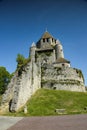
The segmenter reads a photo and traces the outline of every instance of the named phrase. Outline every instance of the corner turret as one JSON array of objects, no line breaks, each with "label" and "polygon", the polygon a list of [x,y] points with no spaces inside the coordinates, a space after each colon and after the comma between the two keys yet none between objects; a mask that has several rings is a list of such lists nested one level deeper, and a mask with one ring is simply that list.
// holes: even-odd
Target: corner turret
[{"label": "corner turret", "polygon": [[58,39],[56,42],[56,47],[55,45],[56,51],[56,59],[58,60],[60,58],[64,58],[63,48],[62,45]]},{"label": "corner turret", "polygon": [[65,67],[70,67],[70,61],[66,60],[64,57],[63,49],[62,45],[58,39],[56,42],[55,48],[56,56],[56,60],[55,65],[59,66],[60,67],[64,66]]},{"label": "corner turret", "polygon": [[35,62],[35,54],[36,46],[34,42],[33,42],[30,49],[30,53],[31,61]]}]

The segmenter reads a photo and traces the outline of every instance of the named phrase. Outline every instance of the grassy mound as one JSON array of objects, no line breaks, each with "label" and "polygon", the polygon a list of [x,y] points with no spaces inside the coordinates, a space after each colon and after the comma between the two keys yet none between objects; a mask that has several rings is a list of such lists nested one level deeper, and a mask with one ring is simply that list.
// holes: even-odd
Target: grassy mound
[{"label": "grassy mound", "polygon": [[2,96],[0,94],[0,105],[1,103]]},{"label": "grassy mound", "polygon": [[55,109],[66,109],[66,113],[69,114],[78,113],[82,113],[86,112],[84,110],[85,107],[87,107],[87,93],[83,93],[66,91],[50,90],[45,89],[41,89],[37,91],[33,97],[32,95],[32,97],[27,104],[28,110],[29,115],[55,115],[58,113],[55,113]]},{"label": "grassy mound", "polygon": [[[27,106],[27,110],[28,110],[27,114],[24,114],[24,108],[23,108],[18,112],[14,114],[16,117],[17,116],[39,116],[58,115],[57,111],[56,113],[55,110],[56,109],[65,109],[67,115],[68,114],[76,114],[87,113],[87,110],[84,110],[85,107],[87,107],[87,91],[86,93],[80,92],[73,92],[67,91],[53,90],[43,89],[39,89],[31,98],[27,103],[26,106]],[[12,113],[9,114],[12,115],[13,115]]]}]

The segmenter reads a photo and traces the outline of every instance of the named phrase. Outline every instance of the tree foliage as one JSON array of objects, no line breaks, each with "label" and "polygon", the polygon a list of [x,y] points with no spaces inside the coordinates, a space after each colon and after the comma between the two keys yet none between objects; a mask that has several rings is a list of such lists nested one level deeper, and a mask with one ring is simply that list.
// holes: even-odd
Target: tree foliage
[{"label": "tree foliage", "polygon": [[17,65],[17,70],[21,68],[26,65],[29,61],[31,59],[28,58],[27,60],[22,54],[18,54],[16,59]]},{"label": "tree foliage", "polygon": [[25,57],[23,55],[19,54],[18,54],[16,59],[17,65],[17,69],[21,67],[24,63],[25,61]]},{"label": "tree foliage", "polygon": [[3,94],[5,91],[9,82],[10,82],[11,76],[9,72],[7,71],[5,67],[0,66],[0,94]]}]

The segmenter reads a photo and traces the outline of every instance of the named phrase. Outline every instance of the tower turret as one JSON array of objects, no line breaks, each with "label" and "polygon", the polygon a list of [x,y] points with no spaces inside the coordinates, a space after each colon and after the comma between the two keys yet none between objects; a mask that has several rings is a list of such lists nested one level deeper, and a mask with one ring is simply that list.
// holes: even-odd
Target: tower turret
[{"label": "tower turret", "polygon": [[50,33],[46,31],[41,37],[40,39],[36,44],[37,48],[44,49],[51,48],[52,50],[52,46],[55,46],[56,42],[56,40]]},{"label": "tower turret", "polygon": [[57,40],[56,43],[56,59],[58,60],[60,58],[64,58],[63,48],[59,40]]},{"label": "tower turret", "polygon": [[33,42],[30,49],[30,56],[32,61],[35,62],[35,54],[36,46],[34,42]]}]

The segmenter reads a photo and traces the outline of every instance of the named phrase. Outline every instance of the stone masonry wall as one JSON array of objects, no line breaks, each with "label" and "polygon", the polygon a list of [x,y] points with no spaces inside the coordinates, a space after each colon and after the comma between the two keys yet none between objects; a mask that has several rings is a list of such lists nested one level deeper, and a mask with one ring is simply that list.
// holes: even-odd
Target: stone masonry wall
[{"label": "stone masonry wall", "polygon": [[45,88],[55,89],[59,90],[63,90],[78,91],[83,91],[84,93],[85,89],[84,82],[82,74],[80,70],[69,67],[55,67],[52,65],[48,66],[50,65],[44,65],[41,70],[42,70],[41,81],[41,86]]},{"label": "stone masonry wall", "polygon": [[[3,96],[2,105],[2,107],[5,106],[3,107],[8,106],[5,108],[9,110],[9,105],[10,107],[10,111],[14,111],[12,112],[16,111],[23,106],[24,106],[31,96],[31,95],[35,93],[37,89],[39,89],[41,86],[40,87],[41,83],[41,73],[39,64],[36,64],[32,62],[28,63],[26,67],[24,67],[20,75],[17,75],[17,74],[12,78],[12,82],[8,85],[8,89],[7,90]],[[13,81],[13,80],[15,76],[15,81]]]},{"label": "stone masonry wall", "polygon": [[36,90],[42,87],[45,88],[61,90],[79,91],[84,92],[85,92],[85,89],[83,76],[80,70],[74,68],[68,67],[58,67],[53,65],[55,64],[47,64],[47,63],[41,66],[41,62],[36,62],[36,63],[31,60],[25,67],[23,67],[21,72],[19,71],[17,71],[11,80],[11,81],[8,86],[8,88],[4,94],[3,96],[1,108],[0,106],[0,109],[3,111],[9,110],[14,112],[16,111],[26,104],[26,103],[32,95],[33,94],[37,91]]},{"label": "stone masonry wall", "polygon": [[39,51],[41,52],[36,51],[36,55],[35,59],[36,57],[36,62],[39,62],[40,60],[41,64],[42,64],[46,63],[51,64],[54,62],[55,62],[55,54],[54,50],[49,50],[51,51],[47,51],[43,52],[45,51]]},{"label": "stone masonry wall", "polygon": [[8,88],[5,92],[2,97],[2,102],[0,108],[1,111],[3,111],[6,110],[4,111],[9,110],[9,105],[11,100],[14,95],[15,83],[16,85],[17,79],[17,75],[19,74],[15,73],[10,82],[8,85]]}]

